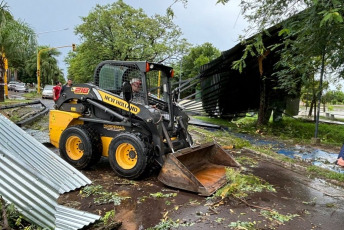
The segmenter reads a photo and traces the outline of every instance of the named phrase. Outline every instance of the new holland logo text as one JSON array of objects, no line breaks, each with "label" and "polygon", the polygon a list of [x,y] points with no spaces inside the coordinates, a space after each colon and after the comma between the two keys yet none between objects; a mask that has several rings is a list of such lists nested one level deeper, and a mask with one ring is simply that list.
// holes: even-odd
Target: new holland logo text
[{"label": "new holland logo text", "polygon": [[[105,93],[101,91],[98,91],[100,94],[103,100],[104,101],[115,106],[124,110],[129,111],[128,107],[128,103],[125,101],[121,99]],[[136,114],[137,114],[140,112],[140,108],[135,105],[131,104],[130,105],[130,112]]]},{"label": "new holland logo text", "polygon": [[89,93],[90,89],[89,88],[81,87],[72,87],[71,91],[72,91],[76,94],[85,94],[85,95]]}]

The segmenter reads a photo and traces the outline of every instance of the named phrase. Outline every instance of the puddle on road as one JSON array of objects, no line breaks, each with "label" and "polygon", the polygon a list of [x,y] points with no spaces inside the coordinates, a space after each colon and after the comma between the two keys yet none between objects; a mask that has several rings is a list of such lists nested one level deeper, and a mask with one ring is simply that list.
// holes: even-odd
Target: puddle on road
[{"label": "puddle on road", "polygon": [[[259,138],[246,134],[232,132],[230,129],[221,127],[221,130],[225,131],[236,137],[249,141],[250,144],[257,146],[269,146],[277,153],[282,154],[293,159],[297,159],[311,163],[316,166],[340,173],[344,173],[344,168],[339,166],[335,164],[339,153],[330,152],[326,152],[326,151],[310,147],[298,145],[291,146],[287,146],[285,143],[274,140],[267,140]],[[204,125],[205,129],[212,131],[218,131],[218,129],[215,129],[210,126],[207,127],[205,122]]]},{"label": "puddle on road", "polygon": [[310,147],[298,145],[288,146],[284,143],[273,140],[265,140],[250,136],[246,134],[234,133],[229,130],[225,130],[235,136],[246,140],[250,142],[250,144],[258,146],[262,146],[267,145],[271,146],[272,150],[280,154],[282,154],[290,158],[305,161],[313,164],[313,165],[321,167],[335,172],[344,173],[344,168],[341,167],[335,164],[339,153],[330,152],[326,152],[326,151]]}]

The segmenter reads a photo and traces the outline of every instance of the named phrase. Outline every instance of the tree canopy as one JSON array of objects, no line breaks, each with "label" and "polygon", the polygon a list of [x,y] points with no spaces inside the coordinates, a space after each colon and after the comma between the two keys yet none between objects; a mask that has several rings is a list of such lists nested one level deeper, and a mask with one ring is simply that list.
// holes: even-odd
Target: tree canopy
[{"label": "tree canopy", "polygon": [[[9,12],[7,3],[3,1],[0,4],[0,69],[0,83],[4,83],[5,65],[5,60],[7,60],[9,66],[16,68],[21,68],[25,66],[25,60],[35,51],[36,39],[34,31],[25,23],[21,21],[14,20],[13,16]],[[4,101],[4,88],[3,84],[0,84],[0,101]]]},{"label": "tree canopy", "polygon": [[[41,52],[40,56],[41,66],[40,64],[41,74],[41,83],[44,85],[48,84],[52,85],[53,84],[57,81],[65,82],[62,71],[58,66],[57,59],[56,57],[60,55],[62,53],[56,49],[50,49],[45,51]],[[37,55],[35,54],[34,53],[26,63],[25,68],[26,75],[22,77],[21,81],[28,82],[36,82],[37,60]],[[39,45],[38,50],[47,49],[50,47],[44,46],[40,46]]]},{"label": "tree canopy", "polygon": [[196,76],[199,74],[201,66],[206,64],[220,56],[221,54],[220,50],[219,50],[210,43],[208,42],[201,45],[191,48],[189,53],[183,57],[182,62],[184,79],[191,78]]},{"label": "tree canopy", "polygon": [[[5,2],[1,2],[0,9],[0,48],[1,48],[0,52],[5,55],[8,61],[12,67],[24,67],[24,60],[33,53],[35,52],[36,42],[36,37],[34,31],[26,23],[19,20],[14,20],[13,17],[8,10],[8,6]],[[1,64],[3,64],[3,60],[1,58]]]},{"label": "tree canopy", "polygon": [[94,69],[98,63],[104,60],[145,60],[159,62],[187,51],[189,45],[186,40],[181,38],[181,31],[172,21],[168,16],[155,15],[150,17],[145,14],[142,9],[136,9],[126,4],[121,0],[114,3],[102,6],[98,5],[90,12],[88,16],[82,18],[83,23],[75,28],[76,34],[80,36],[82,43],[78,47],[76,54],[70,54],[66,61],[69,66],[68,75],[76,82],[89,82],[92,78]]},{"label": "tree canopy", "polygon": [[[318,108],[320,105],[323,79],[330,73],[336,73],[339,78],[344,76],[343,60],[344,56],[343,50],[344,24],[343,20],[344,12],[344,1],[334,0],[269,0],[256,1],[252,0],[241,0],[240,5],[245,17],[252,25],[249,29],[258,32],[257,38],[267,31],[264,31],[271,26],[275,25],[279,25],[281,29],[279,34],[282,39],[277,43],[269,47],[265,47],[261,39],[257,39],[247,47],[251,48],[249,54],[256,56],[261,56],[268,50],[279,52],[280,58],[275,65],[275,75],[279,82],[279,86],[294,94],[296,89],[300,85],[312,80],[315,75],[320,79],[318,94]],[[234,67],[240,69],[244,64],[245,60],[243,58],[234,63]],[[230,0],[219,0],[216,2],[224,4],[230,2]]]}]

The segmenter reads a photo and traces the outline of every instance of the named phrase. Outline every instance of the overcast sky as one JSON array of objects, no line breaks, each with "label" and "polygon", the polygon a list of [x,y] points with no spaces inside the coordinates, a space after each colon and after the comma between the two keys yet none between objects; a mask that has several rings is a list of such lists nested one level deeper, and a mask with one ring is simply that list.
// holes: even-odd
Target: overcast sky
[{"label": "overcast sky", "polygon": [[[98,4],[103,5],[115,2],[107,0],[5,0],[8,4],[10,11],[15,18],[26,22],[38,35],[38,39],[39,45],[47,45],[51,47],[56,47],[80,43],[80,39],[74,32],[74,28],[82,23],[81,18],[87,16],[90,11]],[[173,6],[175,14],[174,23],[180,27],[183,33],[183,37],[187,39],[191,44],[198,45],[208,42],[212,43],[215,47],[222,51],[228,50],[238,43],[239,34],[243,35],[243,31],[247,25],[240,13],[240,9],[238,5],[239,0],[232,0],[228,5],[216,4],[216,0],[190,0],[186,8],[180,3]],[[125,3],[135,8],[142,8],[147,15],[161,14],[165,14],[167,8],[174,0],[124,0]],[[58,50],[63,54],[58,58],[60,68],[64,69],[65,77],[66,77],[66,67],[63,61],[68,52],[72,48],[63,48]]]}]

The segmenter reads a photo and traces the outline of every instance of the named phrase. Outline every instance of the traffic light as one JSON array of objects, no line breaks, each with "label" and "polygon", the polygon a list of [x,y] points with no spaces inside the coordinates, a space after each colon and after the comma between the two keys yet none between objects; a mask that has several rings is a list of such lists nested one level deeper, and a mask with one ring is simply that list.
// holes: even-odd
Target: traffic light
[{"label": "traffic light", "polygon": [[76,45],[74,44],[72,44],[72,50],[75,51],[76,51]]}]

